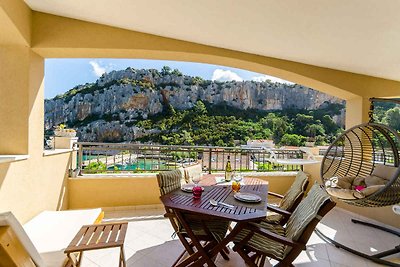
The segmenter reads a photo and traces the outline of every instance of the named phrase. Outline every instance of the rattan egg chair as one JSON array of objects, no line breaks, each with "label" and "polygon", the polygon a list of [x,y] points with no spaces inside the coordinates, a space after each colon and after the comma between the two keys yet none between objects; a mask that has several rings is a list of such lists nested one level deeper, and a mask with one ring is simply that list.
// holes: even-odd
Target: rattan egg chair
[{"label": "rattan egg chair", "polygon": [[[352,127],[339,136],[328,148],[323,158],[321,166],[321,179],[326,191],[340,201],[360,207],[381,207],[400,204],[400,168],[399,163],[400,137],[397,131],[383,124],[374,123],[373,114],[375,101],[390,102],[400,104],[400,99],[383,99],[371,98],[370,118],[370,122]],[[388,266],[395,266],[399,267],[400,265],[384,258],[388,256],[400,253],[400,245],[396,246],[392,249],[370,255],[361,252],[346,246],[326,236],[320,231],[316,230],[317,234],[323,239],[337,247],[364,258]],[[364,225],[385,231],[400,237],[400,232],[367,222],[351,219],[353,223]]]},{"label": "rattan egg chair", "polygon": [[[383,124],[371,123],[365,123],[351,128],[338,137],[328,149],[322,161],[321,172],[323,183],[327,187],[327,192],[348,204],[363,207],[380,207],[392,205],[400,203],[400,180],[399,176],[400,172],[399,162],[400,136],[396,131]],[[360,185],[362,189],[343,188],[345,184],[355,187]]]}]

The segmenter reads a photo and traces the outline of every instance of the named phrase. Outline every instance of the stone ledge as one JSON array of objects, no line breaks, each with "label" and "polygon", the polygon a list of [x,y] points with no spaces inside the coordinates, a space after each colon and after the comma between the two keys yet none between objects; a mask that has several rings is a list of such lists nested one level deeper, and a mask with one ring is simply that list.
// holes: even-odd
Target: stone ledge
[{"label": "stone ledge", "polygon": [[29,155],[0,155],[0,163],[14,162],[28,159],[29,157]]},{"label": "stone ledge", "polygon": [[56,155],[60,154],[69,153],[75,150],[73,149],[55,149],[53,150],[44,150],[43,152],[43,156],[47,156]]}]

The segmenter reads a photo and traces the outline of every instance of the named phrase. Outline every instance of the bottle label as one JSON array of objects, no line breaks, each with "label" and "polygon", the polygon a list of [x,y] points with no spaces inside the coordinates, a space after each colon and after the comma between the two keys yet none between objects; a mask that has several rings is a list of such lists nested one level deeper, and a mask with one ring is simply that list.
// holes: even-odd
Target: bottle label
[{"label": "bottle label", "polygon": [[225,181],[231,181],[232,176],[232,172],[227,172],[229,171],[225,172]]}]

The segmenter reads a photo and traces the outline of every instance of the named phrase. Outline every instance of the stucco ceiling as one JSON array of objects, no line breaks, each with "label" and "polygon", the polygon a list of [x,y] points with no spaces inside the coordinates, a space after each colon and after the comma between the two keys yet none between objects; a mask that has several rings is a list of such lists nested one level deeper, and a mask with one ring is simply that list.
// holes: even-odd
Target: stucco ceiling
[{"label": "stucco ceiling", "polygon": [[117,27],[219,47],[325,67],[400,81],[400,0],[303,0],[287,0],[283,1],[275,0],[164,0],[112,0],[24,0],[33,10]]}]

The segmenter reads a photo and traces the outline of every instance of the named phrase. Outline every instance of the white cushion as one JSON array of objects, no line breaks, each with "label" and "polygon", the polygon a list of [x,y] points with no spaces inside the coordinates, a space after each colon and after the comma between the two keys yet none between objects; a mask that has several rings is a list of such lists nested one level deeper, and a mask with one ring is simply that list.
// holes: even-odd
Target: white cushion
[{"label": "white cushion", "polygon": [[39,253],[45,253],[55,251],[64,251],[66,248],[83,225],[93,224],[101,213],[101,208],[96,209],[80,210],[54,211],[44,211],[25,224],[23,227],[35,246]]},{"label": "white cushion", "polygon": [[375,167],[375,168],[372,173],[372,175],[377,176],[383,178],[387,180],[390,180],[393,176],[397,170],[398,168],[396,167],[379,164],[378,163]]},{"label": "white cushion", "polygon": [[201,164],[198,164],[194,165],[187,167],[184,168],[185,175],[185,179],[187,183],[193,183],[193,178],[200,178],[201,180],[202,174],[202,166]]},{"label": "white cushion", "polygon": [[0,226],[10,226],[13,231],[19,240],[26,251],[32,259],[34,263],[38,266],[46,266],[42,258],[39,254],[33,243],[24,230],[22,226],[19,222],[11,212],[3,212],[5,213],[0,213]]},{"label": "white cushion", "polygon": [[354,196],[357,198],[364,198],[370,195],[371,195],[379,190],[385,186],[383,185],[374,185],[367,187],[362,190],[354,192]]},{"label": "white cushion", "polygon": [[334,197],[340,198],[343,199],[356,199],[355,195],[354,197],[355,190],[348,189],[344,189],[329,187],[331,188],[326,188],[327,193]]},{"label": "white cushion", "polygon": [[385,179],[374,175],[370,175],[365,178],[365,183],[367,187],[373,186],[376,185],[384,185],[389,181]]},{"label": "white cushion", "polygon": [[0,226],[10,226],[36,265],[40,266],[60,267],[65,265],[67,258],[63,252],[83,225],[93,224],[101,213],[101,208],[96,209],[82,210],[54,211],[44,211],[22,226],[11,212],[0,213]]}]

